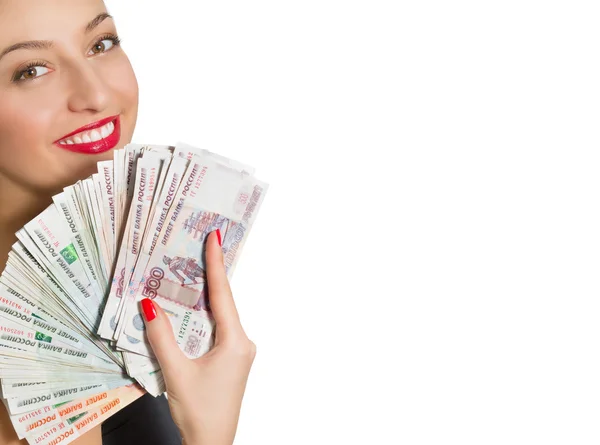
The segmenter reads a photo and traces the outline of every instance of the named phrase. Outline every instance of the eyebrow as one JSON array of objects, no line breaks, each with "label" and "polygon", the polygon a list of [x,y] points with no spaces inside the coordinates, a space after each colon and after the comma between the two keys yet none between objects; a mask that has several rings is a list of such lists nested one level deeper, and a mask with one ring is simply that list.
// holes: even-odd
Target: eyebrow
[{"label": "eyebrow", "polygon": [[[0,54],[0,60],[6,55],[11,52],[23,49],[30,50],[34,49],[39,50],[47,50],[53,47],[53,42],[46,40],[36,40],[30,41],[20,42],[12,45],[3,50]],[[110,14],[106,13],[102,13],[98,15],[87,24],[85,28],[85,33],[89,33],[99,25],[103,21],[108,18],[113,18]]]},{"label": "eyebrow", "polygon": [[95,28],[103,21],[107,18],[113,18],[110,14],[106,13],[101,13],[88,23],[88,24],[85,29],[85,32],[88,33],[92,31]]}]

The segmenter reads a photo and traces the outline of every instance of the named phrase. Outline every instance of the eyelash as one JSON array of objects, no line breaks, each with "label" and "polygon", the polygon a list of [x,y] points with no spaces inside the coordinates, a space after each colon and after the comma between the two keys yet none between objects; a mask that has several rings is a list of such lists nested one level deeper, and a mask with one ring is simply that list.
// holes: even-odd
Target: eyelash
[{"label": "eyelash", "polygon": [[[29,62],[26,66],[14,74],[13,78],[13,82],[17,83],[22,82],[34,80],[37,78],[31,79],[21,79],[24,73],[25,73],[30,69],[34,67],[47,67],[47,62],[39,60]],[[105,40],[109,40],[113,42],[113,47],[106,52],[110,51],[116,47],[120,46],[122,41],[117,35],[113,34],[107,34],[99,37],[92,47]]]}]

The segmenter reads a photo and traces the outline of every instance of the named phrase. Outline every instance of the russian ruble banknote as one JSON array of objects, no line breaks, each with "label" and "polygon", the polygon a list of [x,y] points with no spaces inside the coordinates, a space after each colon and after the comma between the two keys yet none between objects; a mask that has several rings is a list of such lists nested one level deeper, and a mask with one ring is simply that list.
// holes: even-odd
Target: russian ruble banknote
[{"label": "russian ruble banknote", "polygon": [[214,344],[215,324],[211,311],[206,276],[205,246],[208,234],[220,230],[227,276],[231,278],[269,187],[254,176],[254,168],[212,152],[180,142],[175,145],[131,144],[113,153],[113,160],[98,162],[96,173],[65,188],[51,199],[53,203],[18,231],[0,279],[0,391],[18,435],[32,443],[68,443],[144,393],[159,395],[166,390],[160,367],[146,339],[144,322],[139,309],[140,299],[151,298],[158,302],[169,316],[178,345],[188,357],[198,357],[209,351]]}]

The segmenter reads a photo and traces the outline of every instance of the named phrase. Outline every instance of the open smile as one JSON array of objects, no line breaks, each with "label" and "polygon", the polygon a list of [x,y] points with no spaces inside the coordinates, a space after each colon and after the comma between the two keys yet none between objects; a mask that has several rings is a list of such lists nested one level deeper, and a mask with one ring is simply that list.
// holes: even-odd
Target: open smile
[{"label": "open smile", "polygon": [[120,117],[118,115],[103,119],[80,128],[64,136],[53,143],[62,148],[75,152],[87,154],[97,154],[105,152],[114,148],[118,143],[120,139]]}]

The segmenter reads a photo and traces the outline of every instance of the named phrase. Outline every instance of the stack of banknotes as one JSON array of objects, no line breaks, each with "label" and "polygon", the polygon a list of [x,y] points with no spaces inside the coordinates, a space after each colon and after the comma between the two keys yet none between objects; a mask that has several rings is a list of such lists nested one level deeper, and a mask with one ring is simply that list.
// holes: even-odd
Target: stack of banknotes
[{"label": "stack of banknotes", "polygon": [[0,278],[0,379],[2,398],[18,435],[32,444],[67,444],[147,392],[156,396],[166,391],[160,368],[147,341],[138,302],[147,297],[154,299],[168,314],[179,346],[190,359],[208,352],[213,345],[215,325],[210,310],[205,273],[205,240],[210,232],[220,229],[227,276],[231,277],[269,186],[255,178],[253,168],[208,151],[178,142],[175,146],[129,144],[123,149],[114,151],[114,160],[98,162],[98,173],[65,189],[53,198],[53,204],[17,232],[18,240],[12,247],[6,267]]}]

